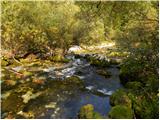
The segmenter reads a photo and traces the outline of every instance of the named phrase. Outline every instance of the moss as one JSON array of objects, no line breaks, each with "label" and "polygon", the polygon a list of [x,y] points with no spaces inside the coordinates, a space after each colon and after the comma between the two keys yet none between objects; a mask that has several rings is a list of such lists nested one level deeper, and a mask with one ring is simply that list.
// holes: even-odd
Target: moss
[{"label": "moss", "polygon": [[121,90],[118,90],[114,93],[111,95],[110,99],[110,103],[112,106],[119,105],[125,105],[131,108],[132,107],[132,103],[130,99],[127,95],[125,91],[123,89],[119,89]]},{"label": "moss", "polygon": [[132,108],[130,108],[126,106],[121,105],[117,105],[113,107],[112,107],[111,111],[109,113],[109,118],[116,119],[132,119],[133,117],[133,113],[131,109]]},{"label": "moss", "polygon": [[111,76],[111,73],[103,69],[100,69],[96,71],[99,75],[105,76],[107,78]]},{"label": "moss", "polygon": [[97,112],[94,111],[94,106],[92,104],[88,104],[83,106],[82,106],[78,115],[78,118],[83,119],[101,119],[104,117],[102,116]]},{"label": "moss", "polygon": [[53,56],[52,59],[53,61],[58,62],[62,60],[62,56],[60,55],[55,55],[57,56]]},{"label": "moss", "polygon": [[25,76],[32,76],[34,74],[32,72],[24,71],[23,74]]},{"label": "moss", "polygon": [[66,58],[65,58],[61,55],[56,55],[52,57],[51,60],[55,62],[59,62],[68,63],[70,60]]},{"label": "moss", "polygon": [[82,119],[92,119],[93,118],[94,106],[90,104],[88,104],[82,107],[81,108],[79,114],[79,118]]},{"label": "moss", "polygon": [[109,62],[108,62],[104,60],[99,60],[93,57],[89,57],[87,60],[91,63],[89,64],[99,67],[108,67],[109,66]]},{"label": "moss", "polygon": [[69,84],[78,85],[81,87],[83,87],[83,85],[84,85],[82,80],[78,77],[74,76],[70,76],[72,77],[69,77],[64,80],[65,84]]},{"label": "moss", "polygon": [[66,58],[65,58],[61,61],[65,63],[71,62],[70,61],[70,60]]}]

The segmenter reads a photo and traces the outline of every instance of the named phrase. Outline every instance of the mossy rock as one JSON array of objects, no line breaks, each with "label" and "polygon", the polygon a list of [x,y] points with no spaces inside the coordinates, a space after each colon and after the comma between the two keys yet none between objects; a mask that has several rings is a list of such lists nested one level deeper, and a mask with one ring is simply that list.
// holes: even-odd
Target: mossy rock
[{"label": "mossy rock", "polygon": [[59,62],[68,63],[70,60],[66,58],[65,58],[61,55],[56,55],[52,57],[51,60],[55,62]]},{"label": "mossy rock", "polygon": [[111,76],[111,73],[103,69],[100,69],[96,71],[99,75],[105,76],[107,78]]},{"label": "mossy rock", "polygon": [[78,87],[84,87],[84,83],[83,82],[79,77],[75,76],[72,76],[67,78],[63,81],[67,84],[78,85],[80,86]]},{"label": "mossy rock", "polygon": [[133,82],[129,82],[124,86],[128,89],[131,89],[136,90],[140,89],[142,87],[142,83],[135,81]]},{"label": "mossy rock", "polygon": [[93,117],[94,110],[94,106],[92,104],[88,104],[82,107],[81,108],[79,114],[78,118],[79,117],[81,119],[92,119]]},{"label": "mossy rock", "polygon": [[95,58],[91,57],[89,57],[88,60],[92,66],[93,65],[99,67],[108,67],[109,65],[109,63],[107,61],[103,60],[99,60]]},{"label": "mossy rock", "polygon": [[61,60],[63,61],[61,62],[68,63],[71,61],[69,59],[65,58]]},{"label": "mossy rock", "polygon": [[110,103],[112,106],[119,105],[125,105],[131,108],[132,107],[132,103],[129,97],[128,97],[126,92],[122,89],[118,90],[114,93],[111,95],[110,99]]},{"label": "mossy rock", "polygon": [[133,117],[133,113],[131,109],[131,108],[128,107],[123,105],[117,105],[113,107],[112,107],[111,111],[109,113],[109,118],[116,119],[132,119]]},{"label": "mossy rock", "polygon": [[62,56],[60,55],[55,55],[57,56],[53,56],[52,59],[53,61],[57,62],[62,60]]},{"label": "mossy rock", "polygon": [[78,118],[83,119],[102,119],[103,118],[99,113],[94,111],[94,106],[92,104],[88,104],[83,106],[82,106],[78,115]]}]

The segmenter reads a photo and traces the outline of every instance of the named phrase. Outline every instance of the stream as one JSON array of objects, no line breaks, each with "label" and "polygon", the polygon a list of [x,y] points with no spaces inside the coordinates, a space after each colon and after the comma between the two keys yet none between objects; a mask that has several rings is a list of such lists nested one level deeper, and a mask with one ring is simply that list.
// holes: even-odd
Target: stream
[{"label": "stream", "polygon": [[[61,67],[49,66],[45,67],[39,66],[20,66],[12,67],[15,71],[27,70],[33,73],[33,74],[22,79],[18,79],[15,84],[11,87],[5,87],[4,81],[2,80],[2,92],[2,118],[6,118],[10,115],[14,118],[20,118],[55,119],[77,118],[77,114],[82,106],[88,104],[92,104],[96,112],[98,112],[103,116],[107,116],[108,112],[109,112],[111,107],[109,101],[109,97],[114,91],[122,86],[119,79],[119,70],[116,65],[111,65],[108,67],[103,69],[111,73],[111,76],[107,78],[101,75],[96,72],[99,68],[95,67],[91,65],[83,58],[75,58],[75,56],[69,56],[68,54],[67,58],[71,60],[70,62],[65,64]],[[72,76],[78,77],[83,82],[83,86],[78,82],[66,81]],[[11,79],[6,77],[10,73],[4,73],[2,79]]]}]

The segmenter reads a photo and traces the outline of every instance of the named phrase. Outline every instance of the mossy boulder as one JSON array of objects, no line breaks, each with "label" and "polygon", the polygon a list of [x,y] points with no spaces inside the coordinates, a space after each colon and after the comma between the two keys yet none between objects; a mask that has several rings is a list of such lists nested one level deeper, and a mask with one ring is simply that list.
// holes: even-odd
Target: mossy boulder
[{"label": "mossy boulder", "polygon": [[128,97],[126,92],[122,89],[118,90],[116,92],[111,95],[110,99],[110,103],[112,106],[119,105],[124,105],[129,107],[130,109],[132,107],[132,103],[129,97]]},{"label": "mossy boulder", "polygon": [[133,113],[131,109],[131,108],[128,107],[123,105],[117,105],[113,107],[112,107],[111,111],[109,113],[109,118],[116,119],[132,119],[133,117]]},{"label": "mossy boulder", "polygon": [[61,55],[56,55],[52,57],[51,60],[55,62],[61,62],[68,63],[70,60],[66,58],[65,58]]},{"label": "mossy boulder", "polygon": [[90,104],[88,104],[82,107],[81,108],[79,114],[79,118],[84,119],[92,119],[93,118],[94,106]]},{"label": "mossy boulder", "polygon": [[104,60],[100,60],[96,58],[92,57],[89,57],[87,60],[91,63],[89,64],[99,67],[108,67],[109,66],[109,62],[108,62]]},{"label": "mossy boulder", "polygon": [[66,58],[65,58],[61,61],[65,63],[71,62],[70,61],[70,60]]},{"label": "mossy boulder", "polygon": [[82,106],[78,115],[78,118],[83,119],[102,119],[103,117],[98,113],[94,111],[94,106],[92,104],[88,104],[83,106]]},{"label": "mossy boulder", "polygon": [[78,85],[81,89],[81,86],[83,88],[84,87],[84,83],[83,82],[79,77],[75,76],[73,76],[66,78],[64,81],[65,85],[66,84]]},{"label": "mossy boulder", "polygon": [[96,71],[99,75],[105,76],[107,78],[111,76],[111,73],[107,71],[104,69],[100,69]]}]

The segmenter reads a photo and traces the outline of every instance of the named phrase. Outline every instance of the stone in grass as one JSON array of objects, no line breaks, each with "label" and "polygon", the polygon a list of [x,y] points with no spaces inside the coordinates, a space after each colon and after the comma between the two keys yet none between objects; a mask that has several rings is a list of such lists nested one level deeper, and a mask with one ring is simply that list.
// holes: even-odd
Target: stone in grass
[{"label": "stone in grass", "polygon": [[127,95],[127,93],[122,89],[117,90],[116,92],[111,95],[110,99],[110,103],[112,106],[119,105],[125,105],[129,107],[130,109],[132,107],[132,103],[130,99]]},{"label": "stone in grass", "polygon": [[107,78],[111,76],[111,73],[107,71],[104,69],[98,69],[100,70],[96,70],[97,74],[104,76]]},{"label": "stone in grass", "polygon": [[94,106],[92,104],[89,104],[82,106],[79,112],[78,117],[78,118],[83,119],[99,119],[103,118],[100,114],[94,111]]},{"label": "stone in grass", "polygon": [[133,117],[133,113],[131,109],[131,108],[128,107],[123,105],[117,105],[113,107],[112,107],[111,111],[109,113],[109,118],[116,119],[132,119]]}]

